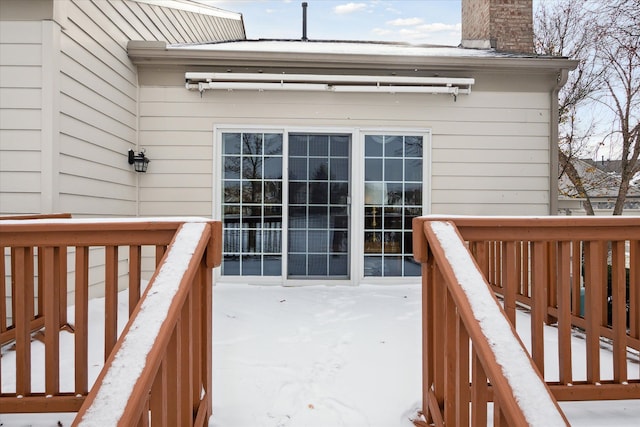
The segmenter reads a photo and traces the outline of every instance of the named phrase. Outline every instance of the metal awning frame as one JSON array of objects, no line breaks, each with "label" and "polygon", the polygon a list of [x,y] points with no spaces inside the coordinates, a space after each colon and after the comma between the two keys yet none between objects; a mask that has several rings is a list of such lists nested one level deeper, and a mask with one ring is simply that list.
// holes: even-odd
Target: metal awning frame
[{"label": "metal awning frame", "polygon": [[460,94],[471,94],[471,87],[475,82],[474,78],[431,77],[348,75],[310,74],[240,73],[188,72],[184,74],[187,90],[198,90],[201,94],[208,90],[249,90],[266,91],[270,90],[293,91],[323,91],[361,93],[412,93],[435,94],[450,94],[455,98]]}]

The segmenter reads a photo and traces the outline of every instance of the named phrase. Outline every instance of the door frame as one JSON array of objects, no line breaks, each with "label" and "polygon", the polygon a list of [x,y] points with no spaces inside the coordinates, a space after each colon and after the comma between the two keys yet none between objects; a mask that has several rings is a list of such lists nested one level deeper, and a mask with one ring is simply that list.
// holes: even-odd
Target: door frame
[{"label": "door frame", "polygon": [[[223,276],[220,268],[214,271],[216,281],[222,283],[247,283],[263,285],[304,286],[323,285],[395,284],[419,283],[419,277],[364,277],[364,237],[361,233],[364,229],[364,136],[370,134],[405,135],[416,135],[424,137],[423,158],[423,215],[431,214],[431,161],[432,133],[430,128],[392,127],[370,127],[308,126],[226,124],[213,125],[212,194],[212,205],[213,219],[222,220],[222,153],[221,134],[225,132],[281,132],[283,136],[283,190],[282,198],[283,202],[282,255],[282,276]],[[288,137],[289,133],[346,134],[351,135],[350,169],[350,192],[351,196],[349,234],[350,247],[349,251],[350,279],[287,279],[288,231],[288,158],[289,152]]]}]

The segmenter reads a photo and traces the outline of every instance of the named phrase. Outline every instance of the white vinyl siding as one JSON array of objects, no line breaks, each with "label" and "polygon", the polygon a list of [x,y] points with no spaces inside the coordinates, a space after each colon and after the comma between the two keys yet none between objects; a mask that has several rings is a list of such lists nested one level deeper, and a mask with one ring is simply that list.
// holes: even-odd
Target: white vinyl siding
[{"label": "white vinyl siding", "polygon": [[29,213],[37,213],[41,211],[41,150],[42,128],[42,23],[36,22],[0,21],[0,202],[0,213],[5,215]]},{"label": "white vinyl siding", "polygon": [[[211,184],[213,176],[202,169],[212,158],[207,149],[213,142],[213,125],[278,126],[370,129],[375,128],[396,129],[427,128],[432,130],[432,154],[427,167],[431,182],[430,212],[438,214],[506,214],[547,215],[550,209],[549,190],[550,158],[548,135],[550,126],[550,95],[545,91],[508,92],[475,90],[469,95],[458,96],[457,101],[446,95],[408,94],[358,94],[237,91],[208,91],[201,96],[197,91],[188,91],[182,87],[149,87],[142,83],[140,93],[140,146],[145,147],[152,162],[148,173],[141,181],[141,197],[147,190],[161,196],[164,190],[203,185],[203,180]],[[155,199],[153,207],[142,199],[140,209],[149,215],[161,214],[155,208],[162,206],[171,215],[183,210],[182,204],[166,196],[164,205]],[[214,210],[211,206],[199,205],[204,211],[193,211],[193,215],[206,215]],[[156,177],[171,173],[171,180]],[[178,85],[181,77],[177,72],[174,76]]]},{"label": "white vinyl siding", "polygon": [[132,216],[145,213],[138,211],[137,175],[126,161],[129,148],[137,149],[137,70],[128,58],[126,47],[128,40],[159,40],[177,43],[244,38],[242,20],[224,18],[164,7],[143,2],[127,1],[118,2],[73,0],[68,2],[60,46],[60,143],[59,162],[60,166],[59,199],[61,209],[77,215],[104,215]]},{"label": "white vinyl siding", "polygon": [[172,43],[186,43],[241,39],[245,37],[241,15],[177,2],[169,6],[152,2],[125,0],[119,1],[55,0],[53,19],[30,21],[0,21],[0,148],[2,155],[0,174],[0,214],[69,212],[75,215],[132,216],[137,215],[138,177],[127,162],[127,150],[137,148],[138,131],[137,108],[138,84],[137,70],[128,57],[126,47],[129,40],[165,41]]}]

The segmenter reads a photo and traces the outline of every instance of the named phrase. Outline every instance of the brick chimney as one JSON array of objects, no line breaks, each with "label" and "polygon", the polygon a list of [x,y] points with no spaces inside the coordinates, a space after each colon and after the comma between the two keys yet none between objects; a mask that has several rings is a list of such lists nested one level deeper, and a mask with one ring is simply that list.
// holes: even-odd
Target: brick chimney
[{"label": "brick chimney", "polygon": [[532,0],[462,0],[462,46],[468,48],[478,48],[483,49],[494,48],[499,51],[519,53],[534,53],[533,38],[533,13]]}]

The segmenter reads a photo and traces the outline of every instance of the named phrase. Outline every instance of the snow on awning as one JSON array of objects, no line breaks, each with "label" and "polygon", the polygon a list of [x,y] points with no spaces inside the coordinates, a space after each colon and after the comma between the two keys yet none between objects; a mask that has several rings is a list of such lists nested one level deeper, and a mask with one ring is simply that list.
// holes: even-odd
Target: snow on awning
[{"label": "snow on awning", "polygon": [[352,92],[383,93],[414,93],[437,94],[450,94],[455,98],[460,94],[470,94],[472,86],[476,81],[472,78],[391,76],[357,75],[301,74],[238,73],[191,72],[185,73],[186,86],[187,90],[198,90],[201,94],[207,90],[256,90],[260,91],[271,90]]}]

